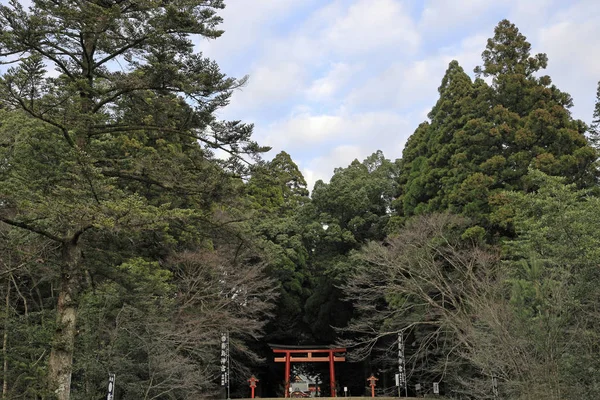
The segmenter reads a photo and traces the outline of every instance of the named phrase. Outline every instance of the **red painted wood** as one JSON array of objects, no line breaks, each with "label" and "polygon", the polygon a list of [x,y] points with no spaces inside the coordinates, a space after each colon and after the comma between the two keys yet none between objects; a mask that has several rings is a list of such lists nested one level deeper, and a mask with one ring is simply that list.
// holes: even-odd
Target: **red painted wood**
[{"label": "red painted wood", "polygon": [[275,353],[328,353],[332,352],[337,353],[344,353],[348,350],[345,348],[336,348],[334,349],[273,349],[271,350]]},{"label": "red painted wood", "polygon": [[255,393],[256,383],[260,381],[253,375],[248,379],[249,385],[251,389],[251,398],[255,398]]},{"label": "red painted wood", "polygon": [[375,397],[375,390],[376,382],[378,379],[373,374],[366,380],[370,382],[371,392],[372,396],[370,397]]},{"label": "red painted wood", "polygon": [[[329,362],[331,358],[327,357],[291,357],[290,361],[293,362]],[[337,362],[342,362],[346,361],[345,357],[334,356],[334,361]],[[276,362],[286,362],[286,357],[275,357],[274,360]]]},{"label": "red painted wood", "polygon": [[[300,349],[287,349],[284,347],[272,349],[275,354],[284,354],[284,357],[275,357],[275,362],[285,362],[285,398],[289,397],[291,362],[329,362],[331,391],[331,397],[336,397],[335,362],[341,362],[345,361],[345,357],[341,356],[335,356],[335,353],[345,353],[347,348],[317,349],[312,348]],[[313,353],[326,353],[327,357],[313,357]],[[300,354],[300,356],[292,357],[291,354]]]},{"label": "red painted wood", "polygon": [[290,352],[288,351],[286,352],[285,361],[285,398],[289,397],[290,379],[290,371],[291,367],[290,365],[291,359]]},{"label": "red painted wood", "polygon": [[333,351],[330,351],[329,354],[330,377],[331,391],[331,397],[336,397],[335,373],[334,364],[334,362],[335,364]]}]

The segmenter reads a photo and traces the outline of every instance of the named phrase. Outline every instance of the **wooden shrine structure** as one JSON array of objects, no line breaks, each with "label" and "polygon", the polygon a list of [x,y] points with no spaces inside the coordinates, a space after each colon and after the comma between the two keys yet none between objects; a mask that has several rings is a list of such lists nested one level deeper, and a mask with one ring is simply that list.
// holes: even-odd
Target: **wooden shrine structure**
[{"label": "wooden shrine structure", "polygon": [[331,397],[336,397],[335,362],[345,362],[346,348],[337,348],[326,346],[292,346],[269,344],[275,356],[274,361],[277,362],[285,363],[285,398],[289,397],[291,363],[296,362],[329,362],[330,381],[331,391]]}]

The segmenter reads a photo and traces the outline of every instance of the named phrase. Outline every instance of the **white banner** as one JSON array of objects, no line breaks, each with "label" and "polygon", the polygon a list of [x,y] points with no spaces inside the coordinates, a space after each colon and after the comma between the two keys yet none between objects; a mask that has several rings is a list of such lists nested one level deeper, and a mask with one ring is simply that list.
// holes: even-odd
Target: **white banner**
[{"label": "white banner", "polygon": [[402,333],[398,333],[398,363],[397,386],[407,387],[406,386],[407,383],[406,378],[405,368],[404,347],[403,338]]},{"label": "white banner", "polygon": [[222,387],[228,386],[229,378],[229,336],[227,332],[221,333],[220,346],[220,360],[221,382]]},{"label": "white banner", "polygon": [[109,375],[108,392],[107,396],[107,400],[113,400],[114,398],[115,378],[115,374],[111,373]]}]

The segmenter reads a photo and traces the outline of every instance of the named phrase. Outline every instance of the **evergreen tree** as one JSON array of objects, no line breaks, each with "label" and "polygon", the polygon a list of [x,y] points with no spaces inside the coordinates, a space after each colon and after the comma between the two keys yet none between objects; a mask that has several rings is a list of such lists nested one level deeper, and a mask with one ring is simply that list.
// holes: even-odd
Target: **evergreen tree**
[{"label": "evergreen tree", "polygon": [[252,233],[257,236],[258,243],[264,250],[269,275],[280,285],[280,294],[276,316],[267,328],[267,340],[293,344],[306,340],[310,332],[303,321],[303,308],[306,300],[312,292],[311,277],[307,268],[308,251],[305,245],[305,229],[302,218],[303,208],[310,203],[309,193],[304,178],[297,166],[286,152],[280,152],[269,162],[254,166],[252,176],[247,185],[247,191],[251,207],[255,212],[252,222]]},{"label": "evergreen tree", "polygon": [[398,164],[386,159],[381,151],[377,151],[362,162],[355,160],[346,168],[336,168],[329,184],[320,181],[316,182],[312,195],[312,224],[308,227],[312,236],[307,246],[311,250],[309,259],[310,267],[316,279],[314,294],[308,299],[305,309],[305,317],[318,341],[329,343],[335,341],[337,335],[332,327],[344,327],[352,314],[352,306],[343,300],[343,293],[338,287],[347,277],[351,269],[350,253],[371,240],[382,240],[386,235],[388,224],[390,220],[392,199],[396,189],[396,181],[398,174]]},{"label": "evergreen tree", "polygon": [[408,142],[403,155],[403,169],[399,183],[401,187],[395,207],[400,216],[407,217],[411,215],[446,210],[466,215],[493,232],[510,233],[509,221],[502,215],[494,213],[501,190],[525,190],[527,186],[526,173],[531,166],[553,175],[564,176],[582,188],[595,183],[595,152],[588,144],[584,135],[586,128],[582,121],[572,119],[569,109],[572,105],[571,97],[554,86],[548,76],[537,77],[536,73],[547,66],[547,58],[544,54],[530,55],[530,45],[512,22],[504,20],[499,23],[482,56],[483,65],[475,69],[477,74],[492,78],[491,86],[478,77],[473,83],[456,62],[451,63],[439,87],[440,98],[429,115],[431,122],[422,124]]},{"label": "evergreen tree", "polygon": [[[489,150],[481,145],[480,140],[474,140],[470,147],[465,142],[465,125],[469,122],[481,121],[481,117],[485,112],[486,103],[480,90],[474,86],[469,77],[455,60],[449,66],[439,88],[440,98],[428,115],[432,123],[423,123],[409,140],[403,153],[403,167],[400,180],[403,190],[396,207],[402,206],[401,213],[406,216],[447,209],[452,206],[452,190],[465,179],[464,165],[467,159],[473,163],[485,158]],[[464,152],[470,150],[469,155]],[[480,85],[480,89],[486,89]]]},{"label": "evergreen tree", "polygon": [[318,181],[312,194],[314,204],[323,224],[327,225],[328,229],[339,230],[353,243],[363,243],[369,240],[374,240],[383,238],[390,213],[390,206],[396,186],[394,180],[397,176],[397,165],[386,159],[381,151],[377,151],[362,162],[355,160],[346,168],[336,168],[329,184]]},{"label": "evergreen tree", "polygon": [[483,67],[476,68],[476,73],[493,77],[492,89],[494,93],[490,119],[498,126],[502,127],[503,156],[506,160],[505,172],[500,177],[507,189],[522,189],[524,184],[521,178],[527,173],[527,169],[530,165],[547,173],[564,176],[581,187],[592,185],[595,172],[593,168],[594,152],[587,144],[584,137],[585,125],[582,121],[572,119],[569,110],[573,103],[571,97],[554,86],[549,76],[535,77],[535,73],[546,67],[547,59],[545,54],[530,56],[530,45],[514,25],[504,19],[495,29],[495,36],[488,41],[487,49],[482,53]]},{"label": "evergreen tree", "polygon": [[[48,362],[48,384],[60,400],[69,400],[78,309],[81,297],[90,279],[101,266],[106,270],[122,263],[138,249],[145,256],[173,248],[177,238],[185,238],[189,242],[207,249],[216,230],[223,236],[227,229],[209,230],[220,225],[215,212],[231,209],[224,195],[237,192],[242,185],[228,173],[244,174],[242,153],[254,158],[263,149],[250,139],[253,127],[236,121],[218,121],[213,112],[227,104],[232,90],[245,83],[223,75],[216,64],[194,52],[193,36],[215,39],[222,33],[217,27],[221,20],[216,11],[224,7],[222,0],[182,0],[158,3],[153,1],[64,1],[36,0],[28,10],[16,0],[0,6],[0,56],[19,56],[18,63],[3,74],[0,80],[0,100],[7,111],[3,114],[1,159],[0,222],[44,236],[56,244],[58,287],[56,329]],[[104,264],[91,255],[103,251],[109,255],[122,254]],[[228,160],[220,161],[213,156],[214,148],[233,155]],[[125,245],[128,236],[146,245],[134,249]],[[44,65],[52,66],[57,74],[48,74]]]},{"label": "evergreen tree", "polygon": [[55,327],[52,310],[46,306],[52,302],[53,294],[52,284],[56,274],[53,267],[56,261],[53,251],[53,244],[48,240],[20,229],[2,225],[0,229],[0,293],[2,300],[0,312],[2,335],[2,363],[3,367],[2,380],[2,397],[7,399],[20,398],[31,399],[48,398],[51,394],[45,385],[46,371],[45,364],[48,345],[51,341]]},{"label": "evergreen tree", "polygon": [[511,303],[515,317],[522,329],[518,332],[519,340],[528,342],[531,361],[527,371],[530,378],[523,383],[521,390],[544,393],[544,398],[558,398],[577,399],[583,397],[597,397],[600,390],[594,376],[599,367],[598,333],[595,327],[600,317],[595,310],[600,297],[598,286],[599,275],[597,266],[600,244],[599,216],[600,198],[590,195],[590,190],[578,190],[574,184],[565,184],[565,178],[552,177],[537,171],[531,171],[528,177],[537,189],[527,194],[515,192],[509,194],[510,204],[515,210],[514,217],[518,237],[506,243],[506,263],[510,265]]},{"label": "evergreen tree", "polygon": [[262,165],[256,165],[253,169],[252,177],[249,181],[247,190],[254,207],[268,212],[276,210],[279,215],[292,214],[296,211],[296,207],[308,201],[309,192],[307,188],[307,184],[297,166],[293,161],[288,153],[283,151],[275,156],[273,160]]},{"label": "evergreen tree", "polygon": [[593,118],[592,123],[590,129],[590,140],[592,145],[598,150],[600,149],[600,83],[599,81],[597,90],[595,108],[594,107]]}]

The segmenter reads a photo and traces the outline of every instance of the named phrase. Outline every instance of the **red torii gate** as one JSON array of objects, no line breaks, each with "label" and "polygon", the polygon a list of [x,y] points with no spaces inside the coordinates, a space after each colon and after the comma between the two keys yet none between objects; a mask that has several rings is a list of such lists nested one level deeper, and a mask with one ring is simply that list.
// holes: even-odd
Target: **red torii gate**
[{"label": "red torii gate", "polygon": [[[285,397],[289,397],[291,362],[329,362],[330,379],[331,389],[331,397],[336,397],[335,378],[335,373],[334,362],[345,362],[345,357],[342,355],[346,353],[346,348],[334,348],[326,346],[290,346],[269,344],[275,355],[283,354],[283,357],[275,357],[273,361],[285,363]],[[315,352],[317,354],[327,354],[327,356],[314,357]]]}]

